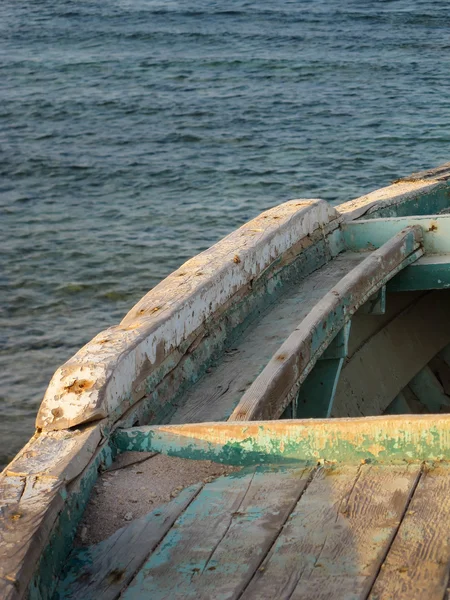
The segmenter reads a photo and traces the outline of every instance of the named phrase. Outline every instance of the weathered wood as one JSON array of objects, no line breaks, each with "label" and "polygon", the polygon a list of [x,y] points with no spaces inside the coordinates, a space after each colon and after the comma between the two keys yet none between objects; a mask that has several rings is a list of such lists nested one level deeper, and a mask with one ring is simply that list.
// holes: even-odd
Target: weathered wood
[{"label": "weathered wood", "polygon": [[194,599],[226,598],[232,600],[238,597],[262,561],[304,489],[310,471],[301,469],[261,470],[254,472],[221,478],[206,486],[178,520],[161,545],[150,557],[123,595],[123,600],[132,600],[147,597],[157,600],[183,597]]},{"label": "weathered wood", "polygon": [[450,460],[450,415],[444,414],[438,416],[426,415],[388,416],[345,419],[317,419],[269,421],[210,423],[140,427],[116,431],[114,442],[120,450],[145,451],[156,451],[185,458],[206,459],[230,464],[273,463],[294,460],[311,464],[323,461],[357,464],[363,461],[386,463],[401,461]]},{"label": "weathered wood", "polygon": [[450,253],[445,254],[436,254],[422,257],[415,263],[410,265],[392,279],[388,285],[388,291],[397,292],[402,292],[419,290],[450,289]]},{"label": "weathered wood", "polygon": [[99,472],[108,468],[111,464],[115,453],[108,443],[103,443],[98,448],[89,463],[80,475],[60,488],[60,494],[64,501],[61,509],[58,513],[51,529],[47,542],[44,546],[36,563],[28,562],[27,567],[32,573],[32,578],[28,588],[27,600],[41,600],[52,597],[61,572],[71,551],[77,525],[83,513],[97,479]]},{"label": "weathered wood", "polygon": [[350,358],[371,338],[384,328],[391,321],[410,306],[412,306],[420,297],[425,295],[427,292],[406,292],[402,293],[387,293],[386,313],[375,317],[363,314],[358,310],[352,318],[352,325],[349,340],[348,357]]},{"label": "weathered wood", "polygon": [[337,386],[344,360],[343,358],[318,360],[311,372],[303,383],[301,387],[297,398],[293,405],[294,414],[294,418],[326,418],[330,416]]},{"label": "weathered wood", "polygon": [[[58,479],[43,479],[33,476],[25,478],[23,492],[18,503],[0,506],[0,591],[3,599],[17,599],[26,597],[28,586],[42,552],[46,546],[53,526],[64,504],[63,498],[59,492],[62,484]],[[9,595],[4,595],[5,591],[2,587],[2,581],[13,583],[13,589],[9,589]]]},{"label": "weathered wood", "polygon": [[346,245],[349,250],[358,251],[369,250],[373,248],[379,248],[405,228],[414,226],[422,228],[423,238],[423,244],[426,254],[450,254],[450,215],[397,217],[376,219],[358,220],[341,225]]},{"label": "weathered wood", "polygon": [[450,346],[446,346],[433,361],[430,362],[430,366],[438,377],[445,393],[450,396]]},{"label": "weathered wood", "polygon": [[303,495],[270,552],[242,596],[242,600],[258,599],[303,600],[350,598],[354,600],[366,598],[392,539],[400,523],[406,506],[420,472],[420,466],[383,467],[363,465],[359,467],[341,467],[319,470]]},{"label": "weathered wood", "polygon": [[429,180],[441,180],[446,181],[450,179],[450,161],[444,164],[436,167],[413,173],[396,181],[396,183],[403,182],[412,182],[416,181],[423,182]]},{"label": "weathered wood", "polygon": [[400,600],[422,600],[426,598],[432,600],[445,598],[448,585],[450,557],[450,521],[448,517],[450,492],[450,470],[447,464],[427,469],[423,473],[395,539],[383,564],[369,597],[372,600],[380,600],[384,598],[394,598]]},{"label": "weathered wood", "polygon": [[83,600],[112,600],[117,598],[130,582],[145,560],[161,541],[177,519],[197,495],[203,485],[197,484],[184,490],[179,496],[169,503],[155,510],[114,533],[111,537],[91,547],[74,550],[68,562],[64,576],[57,590],[57,596],[64,599]]},{"label": "weathered wood", "polygon": [[[231,351],[226,354],[217,366],[212,368],[180,401],[180,406],[169,422],[178,423],[224,420],[229,417],[242,396],[301,319],[305,317],[321,298],[341,280],[347,273],[364,259],[364,253],[343,253],[308,277],[278,301],[272,309],[245,332],[242,338]],[[342,338],[338,335],[327,350],[331,351],[336,346],[335,352],[342,354],[348,341],[346,329]]]},{"label": "weathered wood", "polygon": [[186,263],[145,296],[130,312],[118,327],[113,327],[97,336],[56,372],[50,383],[37,417],[37,426],[46,430],[66,428],[111,415],[116,419],[134,402],[145,394],[145,380],[159,364],[209,317],[238,292],[266,273],[268,268],[282,260],[285,252],[315,231],[325,232],[330,221],[338,222],[336,211],[326,201],[298,200],[286,203],[264,213],[228,236],[216,245]]},{"label": "weathered wood", "polygon": [[442,386],[428,365],[427,365],[410,381],[409,386],[415,395],[423,405],[427,407],[430,412],[440,413],[441,408],[450,407],[450,397],[445,394]]},{"label": "weathered wood", "polygon": [[448,170],[446,164],[433,170],[434,175],[430,170],[426,178],[403,178],[389,186],[382,188],[337,206],[339,211],[347,221],[357,219],[364,215],[379,217],[402,215],[422,214],[422,215],[439,213],[443,209],[449,206],[448,181],[441,176]]},{"label": "weathered wood", "polygon": [[384,414],[389,415],[401,415],[410,414],[413,412],[410,407],[408,402],[403,392],[400,392],[393,401],[389,405],[384,412]]},{"label": "weathered wood", "polygon": [[36,435],[24,448],[5,470],[0,478],[0,590],[2,581],[12,582],[13,586],[3,598],[21,598],[26,595],[29,583],[35,571],[38,562],[48,542],[51,532],[64,505],[65,491],[64,486],[79,475],[89,462],[96,451],[101,438],[100,424],[89,426],[82,431],[64,432]]},{"label": "weathered wood", "polygon": [[279,418],[299,386],[305,379],[319,357],[338,332],[365,301],[400,269],[420,256],[422,251],[418,250],[421,237],[421,228],[415,227],[406,229],[373,253],[349,273],[326,295],[300,324],[281,347],[245,394],[232,414],[229,420],[246,420]]},{"label": "weathered wood", "polygon": [[450,291],[434,291],[423,296],[392,320],[380,331],[364,343],[353,355],[342,370],[336,392],[332,416],[360,416],[382,414],[387,407],[397,395],[410,381],[450,340],[450,315],[448,309],[450,298]]},{"label": "weathered wood", "polygon": [[338,359],[343,359],[348,356],[351,325],[351,321],[347,321],[344,326],[337,334],[322,354],[321,360]]},{"label": "weathered wood", "polygon": [[3,475],[20,477],[32,475],[42,477],[58,478],[64,481],[72,481],[86,466],[96,450],[102,438],[101,423],[86,426],[81,430],[50,432],[35,435],[24,447],[13,460],[4,470]]},{"label": "weathered wood", "polygon": [[375,315],[381,315],[385,314],[386,310],[386,286],[382,286],[373,296],[369,298],[365,304],[360,307],[359,312],[360,314]]}]

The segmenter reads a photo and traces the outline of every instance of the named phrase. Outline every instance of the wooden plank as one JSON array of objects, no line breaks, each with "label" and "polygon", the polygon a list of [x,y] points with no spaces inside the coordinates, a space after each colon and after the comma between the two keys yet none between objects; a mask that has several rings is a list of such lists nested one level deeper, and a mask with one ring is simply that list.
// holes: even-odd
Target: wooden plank
[{"label": "wooden plank", "polygon": [[450,397],[445,394],[442,386],[429,366],[427,365],[410,381],[409,386],[412,391],[421,403],[428,408],[429,412],[439,413],[442,408],[450,407]]},{"label": "wooden plank", "polygon": [[69,559],[63,580],[59,584],[56,594],[58,598],[77,600],[112,600],[118,597],[123,589],[125,589],[145,560],[163,538],[180,515],[197,495],[203,485],[196,484],[182,491],[179,496],[169,503],[134,521],[129,525],[120,529],[109,538],[92,547],[75,549]]},{"label": "wooden plank", "polygon": [[396,275],[388,284],[388,291],[393,292],[401,292],[422,290],[443,289],[450,289],[450,253],[445,254],[422,256],[417,262],[409,266],[403,271]]},{"label": "wooden plank", "polygon": [[343,224],[342,229],[346,245],[349,250],[358,251],[379,248],[405,228],[418,225],[423,231],[423,244],[426,254],[448,254],[450,250],[450,215],[427,215],[423,216],[399,217],[358,220]]},{"label": "wooden plank", "polygon": [[389,415],[401,415],[410,414],[413,412],[410,407],[408,402],[403,392],[400,392],[387,408],[384,412],[384,414]]},{"label": "wooden plank", "polygon": [[231,464],[274,463],[295,460],[311,464],[323,461],[358,464],[362,461],[378,463],[392,463],[397,461],[450,460],[450,415],[442,414],[437,420],[436,415],[418,415],[384,416],[363,418],[323,419],[211,423],[139,427],[116,431],[114,442],[120,450],[145,451],[155,451],[186,458],[205,459]]},{"label": "wooden plank", "polygon": [[24,478],[25,484],[22,494],[18,503],[0,506],[0,581],[6,581],[13,584],[14,588],[9,590],[9,595],[1,598],[21,599],[27,595],[28,586],[42,552],[46,546],[53,526],[64,504],[63,498],[59,492],[62,483],[56,479],[41,479],[37,477],[32,476]]},{"label": "wooden plank", "polygon": [[[442,171],[437,171],[441,168],[439,166],[434,175],[429,175],[426,180],[405,178],[398,180],[391,185],[377,190],[342,204],[337,207],[339,211],[347,221],[357,219],[366,214],[377,217],[407,215],[428,215],[438,213],[443,209],[449,206],[448,189],[448,181],[442,178]],[[448,169],[446,164],[442,166],[444,172]]]},{"label": "wooden plank", "polygon": [[321,598],[353,600],[366,598],[392,539],[399,525],[408,501],[420,472],[420,466],[383,467],[363,465],[359,467],[341,467],[319,470],[303,495],[264,562],[256,573],[241,598],[245,600],[255,599],[310,600]]},{"label": "wooden plank", "polygon": [[432,600],[445,598],[448,585],[450,557],[450,521],[448,517],[450,506],[450,470],[448,464],[425,469],[395,539],[383,564],[369,597],[372,600],[379,600],[383,598],[394,598],[400,600],[422,600],[426,598]]},{"label": "wooden plank", "polygon": [[22,598],[27,594],[28,586],[43,552],[47,545],[52,530],[64,506],[66,494],[65,485],[80,475],[95,454],[101,437],[101,424],[87,426],[83,431],[61,432],[37,435],[30,441],[5,470],[0,478],[0,579],[14,583],[7,598]]},{"label": "wooden plank", "polygon": [[450,395],[450,345],[444,348],[439,354],[436,358],[436,362],[429,364],[438,377],[443,387],[444,391],[447,395]]},{"label": "wooden plank", "polygon": [[411,380],[450,340],[450,316],[448,308],[450,300],[450,291],[429,292],[391,321],[380,331],[359,348],[345,365],[342,370],[337,389],[332,413],[334,417],[377,415],[382,414],[389,404]]},{"label": "wooden plank", "polygon": [[289,250],[318,230],[322,239],[339,223],[338,213],[327,202],[319,200],[295,200],[283,204],[260,215],[208,250],[191,259],[152,290],[129,312],[120,325],[99,334],[55,373],[46,392],[37,416],[37,426],[45,430],[64,429],[104,417],[115,421],[135,402],[147,394],[145,381],[188,337],[203,326],[204,322],[238,294],[251,295],[251,285],[282,262]]},{"label": "wooden plank", "polygon": [[275,419],[280,416],[293,397],[319,357],[336,334],[367,299],[399,270],[409,262],[416,260],[422,251],[417,250],[420,243],[421,229],[417,227],[402,231],[381,248],[375,251],[349,273],[327,294],[323,298],[288,338],[244,395],[229,420]]},{"label": "wooden plank", "polygon": [[[250,326],[236,345],[194,386],[178,402],[180,406],[170,420],[172,424],[228,419],[243,394],[250,386],[280,346],[295,328],[299,321],[304,318],[322,297],[328,292],[353,268],[365,258],[364,253],[346,253],[340,255],[313,273],[284,296],[264,315],[254,324]],[[346,338],[342,338],[338,335],[330,346],[342,345],[335,349],[341,353],[345,350]]]},{"label": "wooden plank", "polygon": [[206,486],[178,520],[161,545],[152,555],[122,596],[123,600],[133,600],[150,597],[154,600],[170,599],[179,597],[195,599],[226,598],[230,600],[238,598],[255,571],[258,568],[304,489],[310,471],[301,469],[259,470],[255,472],[220,479]]},{"label": "wooden plank", "polygon": [[95,452],[102,438],[101,423],[85,426],[82,430],[50,432],[35,435],[24,447],[6,468],[4,472],[7,476],[20,477],[29,475],[58,478],[67,482],[72,480],[82,472]]},{"label": "wooden plank", "polygon": [[439,180],[446,181],[450,179],[450,161],[442,165],[421,171],[413,173],[396,181],[399,182],[415,182],[413,181],[423,182],[429,180]]}]

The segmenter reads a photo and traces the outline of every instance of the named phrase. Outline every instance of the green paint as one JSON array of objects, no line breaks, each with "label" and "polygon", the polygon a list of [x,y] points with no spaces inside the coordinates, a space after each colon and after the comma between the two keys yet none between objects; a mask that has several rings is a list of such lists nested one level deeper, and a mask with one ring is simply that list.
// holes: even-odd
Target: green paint
[{"label": "green paint", "polygon": [[[180,353],[185,355],[177,362],[171,354],[146,380],[146,395],[135,407],[131,407],[121,421],[121,425],[131,426],[137,422],[144,422],[152,424],[169,422],[178,408],[183,405],[184,396],[206,372],[209,368],[217,366],[223,358],[226,349],[238,346],[241,338],[249,326],[256,321],[276,302],[296,285],[313,272],[331,260],[336,254],[344,249],[341,232],[334,233],[320,239],[310,246],[301,251],[292,263],[282,267],[282,256],[277,260],[251,285],[247,294],[235,302],[218,318],[214,315],[205,321],[206,335],[193,352],[186,353],[190,343],[183,342],[180,346]],[[125,401],[114,416],[114,420],[119,420]],[[229,415],[224,413],[223,420],[227,419]],[[130,396],[127,406],[132,405]]]},{"label": "green paint", "polygon": [[386,286],[383,286],[372,296],[366,302],[359,311],[359,314],[374,315],[381,315],[385,314],[386,310]]},{"label": "green paint", "polygon": [[327,418],[330,416],[341,370],[344,362],[344,358],[334,358],[336,359],[319,360],[316,364],[311,372],[301,386],[294,408],[294,418]]},{"label": "green paint", "polygon": [[293,460],[308,465],[323,461],[357,464],[362,461],[380,463],[410,462],[428,460],[450,460],[450,424],[444,426],[432,421],[419,431],[412,432],[407,426],[398,429],[394,434],[390,434],[381,429],[370,435],[362,433],[357,443],[350,441],[335,428],[329,432],[329,436],[323,436],[317,429],[306,424],[293,423],[289,433],[274,433],[269,422],[258,429],[258,434],[244,439],[230,439],[224,444],[215,444],[203,440],[184,437],[180,434],[148,427],[117,431],[114,437],[114,442],[120,450],[147,451],[155,451],[170,455],[197,460],[210,460],[221,463],[237,465],[285,463]]},{"label": "green paint", "polygon": [[450,253],[450,215],[399,217],[394,218],[361,220],[357,220],[343,225],[343,231],[346,245],[349,250],[358,251],[371,249],[380,247],[405,228],[410,226],[417,225],[422,226],[424,250],[428,254]]},{"label": "green paint", "polygon": [[[29,600],[46,600],[53,597],[54,592],[60,573],[66,562],[68,556],[72,549],[73,542],[78,525],[88,502],[93,488],[97,479],[99,470],[106,468],[112,464],[116,453],[115,447],[106,444],[97,453],[94,459],[80,476],[67,486],[67,496],[63,510],[59,516],[52,530],[48,544],[40,559],[34,576],[30,584],[29,593]],[[58,600],[57,594],[54,600]]]},{"label": "green paint", "polygon": [[450,289],[450,253],[448,254],[426,257],[420,259],[415,264],[408,267],[389,282],[387,287],[389,292],[416,291],[438,289]]},{"label": "green paint", "polygon": [[448,180],[433,186],[432,190],[423,192],[419,191],[416,193],[412,192],[408,198],[399,203],[375,209],[365,217],[371,219],[378,218],[401,217],[413,215],[430,215],[437,214],[450,206],[450,184]]}]

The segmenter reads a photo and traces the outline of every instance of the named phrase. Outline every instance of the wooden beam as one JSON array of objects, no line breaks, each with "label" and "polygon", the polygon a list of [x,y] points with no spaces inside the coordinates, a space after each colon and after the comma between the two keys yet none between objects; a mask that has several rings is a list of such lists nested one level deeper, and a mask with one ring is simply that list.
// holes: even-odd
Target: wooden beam
[{"label": "wooden beam", "polygon": [[371,296],[401,269],[422,255],[420,244],[422,234],[420,226],[407,229],[396,235],[380,249],[375,251],[348,274],[328,293],[321,300],[280,348],[243,396],[238,405],[231,415],[230,420],[246,420],[278,418],[297,394],[298,387],[304,381],[318,359],[339,331],[358,309]]},{"label": "wooden beam", "polygon": [[446,464],[424,469],[414,494],[372,589],[368,599],[375,600],[386,598],[405,600],[442,599],[448,597],[448,587],[450,552],[450,522],[448,518],[450,490],[450,469]]},{"label": "wooden beam", "polygon": [[[0,476],[0,598],[17,600],[27,596],[29,585],[50,539],[53,530],[65,505],[67,494],[66,485],[79,476],[90,462],[95,454],[101,439],[101,423],[87,426],[83,431],[44,433],[36,436],[30,441]],[[5,581],[14,584],[6,587]]]},{"label": "wooden beam", "polygon": [[418,399],[430,412],[439,413],[442,408],[448,410],[450,407],[450,397],[445,394],[442,386],[428,365],[427,365],[410,381],[409,386]]},{"label": "wooden beam", "polygon": [[268,421],[205,423],[180,425],[139,427],[116,431],[114,441],[120,451],[155,451],[186,458],[211,460],[229,464],[273,463],[294,460],[309,464],[326,461],[356,464],[361,462],[392,463],[400,461],[450,460],[450,414],[437,415],[386,416],[346,419],[317,419]]},{"label": "wooden beam", "polygon": [[450,316],[448,308],[450,300],[450,291],[433,291],[420,296],[415,302],[390,321],[374,335],[363,342],[342,369],[336,393],[332,415],[339,417],[350,417],[382,414],[387,407],[421,369],[443,348],[450,342]]},{"label": "wooden beam", "polygon": [[344,358],[338,358],[336,359],[318,360],[311,372],[301,386],[298,396],[294,404],[293,416],[296,418],[327,418],[330,416],[340,373],[344,362]]},{"label": "wooden beam", "polygon": [[[266,211],[213,246],[187,262],[153,289],[137,303],[119,325],[102,332],[82,348],[54,374],[38,412],[36,423],[42,430],[59,430],[106,417],[111,424],[115,422],[176,366],[187,350],[209,336],[205,328],[205,321],[217,326],[217,319],[225,320],[224,310],[244,299],[253,299],[253,286],[260,281],[270,281],[288,265],[296,263],[304,248],[313,245],[314,240],[323,242],[333,237],[329,246],[326,242],[328,259],[342,250],[338,212],[324,200],[295,200]],[[253,304],[248,301],[241,317],[241,322],[248,316]],[[184,351],[180,354],[180,349],[185,343]],[[267,289],[263,293],[267,301]]]},{"label": "wooden beam", "polygon": [[399,273],[389,282],[387,287],[389,292],[398,292],[439,289],[450,289],[450,253],[447,254],[423,256],[415,263],[407,267]]},{"label": "wooden beam", "polygon": [[377,292],[370,297],[364,305],[358,310],[358,314],[373,315],[377,316],[386,314],[386,286],[382,286]]},{"label": "wooden beam", "polygon": [[423,243],[426,254],[435,254],[450,253],[450,215],[434,215],[432,216],[418,216],[377,219],[358,220],[343,224],[342,229],[346,245],[349,250],[358,251],[366,250],[380,247],[405,228],[418,225],[423,231]]},{"label": "wooden beam", "polygon": [[357,219],[366,214],[376,217],[384,217],[414,215],[425,215],[436,214],[449,207],[449,183],[450,165],[448,163],[426,172],[426,176],[418,174],[397,180],[391,185],[374,191],[340,205],[337,208],[347,221]]}]

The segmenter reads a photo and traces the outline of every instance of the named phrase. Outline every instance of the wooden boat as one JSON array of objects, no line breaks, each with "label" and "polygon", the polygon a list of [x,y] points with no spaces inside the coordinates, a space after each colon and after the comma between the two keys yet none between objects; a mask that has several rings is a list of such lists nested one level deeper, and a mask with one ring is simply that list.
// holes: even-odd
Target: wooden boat
[{"label": "wooden boat", "polygon": [[[267,211],[178,269],[149,293],[117,325],[99,334],[55,373],[38,412],[36,434],[1,474],[0,598],[60,599],[265,598],[444,598],[448,585],[450,565],[450,309],[450,164],[406,178],[336,208],[321,200],[293,200]],[[99,481],[117,491],[109,500],[118,505],[132,497],[141,501],[138,518],[128,515],[122,528],[93,543],[73,546],[81,519],[87,528],[114,518],[112,505],[99,506]],[[174,489],[177,479],[205,461],[226,475]],[[136,466],[118,468],[137,452],[143,452],[150,469],[159,459],[160,472],[141,480]],[[152,508],[141,488],[154,489],[164,484],[173,498]]]}]

